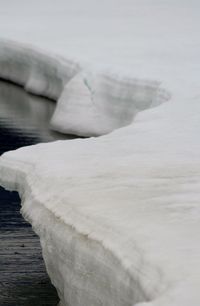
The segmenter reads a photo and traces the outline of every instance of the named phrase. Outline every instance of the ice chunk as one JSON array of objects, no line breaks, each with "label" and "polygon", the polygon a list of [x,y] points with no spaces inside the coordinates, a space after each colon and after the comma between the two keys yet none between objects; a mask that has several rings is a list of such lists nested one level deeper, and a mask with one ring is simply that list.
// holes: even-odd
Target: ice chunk
[{"label": "ice chunk", "polygon": [[40,50],[21,44],[5,40],[0,40],[0,77],[14,82],[25,87],[29,91],[36,94],[41,95],[57,100],[61,93],[65,84],[81,69],[78,63],[71,61],[65,60],[58,56],[44,54],[46,53]]},{"label": "ice chunk", "polygon": [[148,80],[126,78],[122,78],[112,75],[105,75],[101,73],[93,73],[85,71],[76,75],[66,86],[58,102],[58,105],[51,121],[51,124],[53,128],[68,134],[74,134],[84,136],[97,136],[109,133],[115,129],[128,125],[133,121],[134,117],[139,111],[156,106],[166,101],[170,98],[170,93],[161,88],[159,82]]}]

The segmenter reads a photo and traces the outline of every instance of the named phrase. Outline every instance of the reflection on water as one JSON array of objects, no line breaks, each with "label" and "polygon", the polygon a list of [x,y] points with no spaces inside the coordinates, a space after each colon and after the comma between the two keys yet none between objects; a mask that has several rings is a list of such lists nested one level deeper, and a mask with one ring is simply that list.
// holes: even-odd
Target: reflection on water
[{"label": "reflection on water", "polygon": [[[57,293],[51,284],[45,270],[38,237],[33,232],[29,224],[21,217],[20,210],[20,200],[16,192],[9,192],[0,187],[0,305],[11,306],[42,306],[44,305],[53,306],[57,305],[58,301]],[[0,155],[5,152],[11,150],[27,145],[61,139],[69,137],[49,130],[49,122],[55,107],[55,102],[28,94],[21,88],[12,84],[0,80]]]},{"label": "reflection on water", "polygon": [[0,133],[2,133],[2,129],[7,129],[7,132],[13,133],[16,135],[22,135],[25,137],[29,137],[32,139],[32,143],[45,142],[51,141],[59,139],[65,139],[70,137],[68,137],[50,130],[49,125],[50,120],[55,108],[55,102],[41,97],[37,97],[33,95],[29,94],[22,88],[13,84],[2,81],[0,81]]}]

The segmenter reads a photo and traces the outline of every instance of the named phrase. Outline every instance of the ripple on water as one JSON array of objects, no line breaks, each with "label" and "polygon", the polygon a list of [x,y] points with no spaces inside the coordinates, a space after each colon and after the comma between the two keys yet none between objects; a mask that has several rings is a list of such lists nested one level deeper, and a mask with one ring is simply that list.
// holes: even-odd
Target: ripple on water
[{"label": "ripple on water", "polygon": [[[20,213],[20,199],[17,192],[9,192],[0,187],[0,202],[1,206],[0,213],[0,305],[9,306],[45,306],[52,306],[57,305],[58,299],[56,291],[51,284],[45,269],[40,246],[39,239],[32,230],[30,225],[23,219]],[[67,137],[49,130],[49,122],[55,107],[55,102],[39,97],[27,94],[23,89],[15,85],[1,81],[0,84],[0,155],[7,151],[16,149],[20,147],[35,144],[41,142],[45,142],[67,138]]]}]

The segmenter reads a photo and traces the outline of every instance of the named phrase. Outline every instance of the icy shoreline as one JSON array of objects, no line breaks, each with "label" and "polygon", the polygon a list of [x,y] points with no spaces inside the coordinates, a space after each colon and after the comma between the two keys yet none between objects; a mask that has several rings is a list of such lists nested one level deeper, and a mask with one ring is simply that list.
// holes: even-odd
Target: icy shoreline
[{"label": "icy shoreline", "polygon": [[130,78],[130,77],[125,78],[110,73],[87,68],[86,64],[82,65],[70,60],[66,60],[54,55],[49,55],[32,47],[9,41],[1,40],[0,57],[0,77],[6,80],[12,81],[20,85],[24,86],[25,90],[35,94],[44,96],[58,101],[56,109],[51,121],[51,127],[56,130],[68,134],[73,134],[81,136],[99,136],[110,132],[118,128],[131,124],[135,116],[138,112],[148,108],[155,107],[170,99],[170,93],[161,87],[159,82],[154,80]]},{"label": "icy shoreline", "polygon": [[[32,47],[1,40],[0,57],[0,76],[22,85],[26,90],[58,100],[56,110],[51,122],[52,127],[61,131],[86,136],[109,134],[96,138],[61,141],[27,147],[4,154],[0,159],[0,182],[5,188],[19,191],[22,201],[22,214],[31,224],[40,237],[48,273],[58,292],[62,306],[131,306],[135,305],[162,306],[200,306],[199,286],[200,274],[199,222],[200,176],[200,150],[199,135],[200,131],[199,50],[199,2],[163,1],[124,1],[118,3],[117,10],[113,11],[113,1],[106,1],[101,11],[101,5],[88,0],[79,11],[80,1],[72,5],[72,12],[63,0],[56,8],[45,0],[42,5],[41,15],[38,15],[38,5],[34,4],[30,16],[47,20],[47,28],[54,27],[54,37],[61,34],[61,54],[67,54],[68,46],[74,53],[83,35],[88,38],[76,54],[88,49],[95,58],[105,59],[99,53],[109,51],[105,45],[110,43],[112,53],[107,59],[113,63],[127,63],[131,72],[127,76],[93,69],[86,65],[49,54],[48,50],[55,51],[55,45],[51,35],[46,40],[47,53]],[[23,20],[15,20],[19,27],[16,37],[24,41],[28,40]],[[28,33],[37,34],[34,23],[29,23]],[[7,25],[7,33],[9,38],[13,36]],[[45,27],[41,35],[48,36]],[[8,4],[8,17],[12,15]],[[55,14],[56,22],[51,22]],[[99,31],[103,37],[95,35]],[[23,16],[27,14],[18,9]]]},{"label": "icy shoreline", "polygon": [[0,77],[13,82],[24,87],[28,91],[34,94],[44,96],[56,100],[58,99],[65,85],[80,69],[79,64],[71,60],[69,61],[65,60],[58,56],[47,54],[37,48],[13,41],[5,40],[0,40]]},{"label": "icy shoreline", "polygon": [[49,275],[58,292],[62,305],[138,305],[151,305],[156,306],[199,305],[200,298],[198,292],[199,281],[197,267],[198,258],[197,241],[199,225],[198,219],[199,207],[199,155],[200,147],[196,141],[200,122],[199,117],[200,107],[197,98],[189,104],[184,100],[167,103],[142,113],[136,117],[134,124],[97,139],[93,138],[81,140],[60,141],[28,147],[4,154],[0,160],[0,182],[6,188],[19,191],[22,201],[22,214],[32,224],[34,229],[40,236],[43,254]]},{"label": "icy shoreline", "polygon": [[[91,228],[94,228],[94,224],[87,224],[82,217],[77,215],[79,223],[73,223],[73,214],[69,217],[67,222],[43,204],[36,194],[26,174],[33,172],[33,167],[28,164],[26,171],[24,165],[20,162],[11,162],[5,159],[1,167],[1,171],[4,175],[1,183],[7,190],[18,190],[22,201],[22,207],[21,212],[25,219],[30,222],[34,230],[39,236],[46,268],[53,284],[56,288],[61,301],[59,305],[82,305],[82,303],[89,303],[89,305],[97,305],[100,303],[107,305],[134,305],[139,302],[147,301],[156,297],[158,293],[163,291],[167,288],[159,272],[156,268],[142,262],[143,258],[138,257],[136,246],[134,244],[135,260],[135,265],[139,266],[143,265],[142,272],[144,279],[144,284],[139,282],[140,272],[132,275],[129,269],[131,264],[128,259],[124,260],[123,253],[116,244],[119,237],[112,233],[113,242],[107,240],[96,231],[91,234]],[[74,285],[80,291],[86,286],[88,291],[86,296],[79,297],[78,293],[74,296],[73,289]],[[144,289],[145,279],[151,280],[151,285]]]},{"label": "icy shoreline", "polygon": [[[22,212],[24,216],[31,224],[40,237],[47,269],[53,283],[57,289],[63,305],[99,305],[100,301],[105,305],[134,305],[139,302],[153,300],[152,305],[198,305],[199,301],[198,290],[198,278],[196,279],[198,253],[196,249],[195,242],[198,235],[198,175],[199,171],[194,155],[192,162],[185,152],[177,152],[171,161],[167,160],[166,156],[160,157],[164,152],[161,145],[145,163],[145,168],[140,167],[145,161],[135,154],[132,146],[126,144],[126,153],[116,152],[119,142],[124,145],[123,138],[132,138],[126,127],[126,136],[122,130],[98,139],[64,141],[24,148],[6,154],[1,157],[1,184],[12,190],[18,190],[22,199]],[[187,190],[191,190],[189,204],[182,200],[182,196],[186,194]],[[111,146],[115,152],[111,159],[105,154]],[[57,186],[56,190],[49,190],[49,184]],[[134,164],[130,166],[129,157],[131,153]],[[78,161],[78,168],[71,160]],[[112,173],[111,177],[107,176],[107,171]],[[102,156],[102,161],[98,160],[98,155]],[[106,171],[101,166],[107,164]],[[168,148],[167,156],[172,151]],[[176,200],[176,205],[169,204]],[[145,122],[148,130],[149,123]],[[140,119],[136,126],[141,124]],[[129,171],[135,174],[130,176]],[[94,198],[96,203],[92,206]],[[180,190],[174,194],[174,190]],[[87,168],[87,175],[84,169]],[[197,185],[195,189],[194,181]]]},{"label": "icy shoreline", "polygon": [[[170,98],[169,92],[160,87],[159,82],[132,78],[125,79],[110,74],[100,73],[95,75],[94,71],[81,69],[81,65],[71,61],[66,61],[56,56],[46,54],[33,48],[14,42],[3,40],[1,44],[0,55],[0,76],[22,86],[29,92],[59,101],[53,117],[52,123],[58,131],[87,136],[105,134],[121,126],[129,124],[133,121],[135,115],[138,111],[157,106]],[[72,219],[67,222],[58,222],[56,215],[34,196],[34,192],[27,176],[33,170],[31,166],[26,169],[26,164],[15,162],[8,163],[3,154],[1,158],[1,183],[6,189],[18,191],[22,200],[22,213],[26,220],[31,223],[35,231],[39,235],[47,270],[57,290],[63,306],[69,298],[61,289],[63,275],[59,275],[60,262],[54,262],[53,258],[61,256],[61,261],[65,260],[57,251],[60,245],[67,245],[63,251],[65,256],[74,258],[74,253],[70,254],[71,242],[71,236],[75,240],[79,249],[75,252],[80,254],[80,262],[75,262],[85,271],[89,271],[93,265],[98,278],[94,275],[88,279],[88,287],[93,288],[100,300],[105,299],[103,304],[116,305],[131,305],[136,302],[147,300],[154,296],[154,291],[157,292],[162,289],[159,273],[148,292],[148,298],[144,289],[128,271],[129,262],[125,264],[119,250],[115,253],[111,245],[102,243],[103,237],[88,237],[90,230],[87,224],[76,227]],[[89,128],[88,99],[91,104],[95,100],[99,105],[92,115],[96,121],[98,115],[105,116],[110,113],[105,107],[114,108],[114,116],[106,118],[98,128],[98,122],[93,122]],[[67,283],[72,281],[78,271],[66,263]],[[85,302],[91,305],[98,303],[98,297],[93,298],[88,296]],[[108,286],[107,293],[105,286],[99,288],[100,283],[104,284],[104,279],[107,279],[108,285],[112,283],[112,291]],[[83,273],[89,274],[82,271],[81,281],[83,286],[88,278]],[[80,122],[74,128],[74,122],[82,118],[86,120],[80,126]],[[82,305],[83,299],[79,301],[70,301],[71,305]],[[67,118],[72,107],[74,107],[71,121]],[[102,257],[102,262],[98,264],[96,260],[100,253]],[[121,104],[120,110],[116,109],[116,103]],[[86,246],[83,246],[85,238],[88,236]],[[79,103],[83,98],[83,104],[82,110]],[[100,106],[106,109],[101,113]],[[117,121],[110,125],[111,119]],[[105,128],[106,120],[110,126]],[[81,111],[81,118],[76,114]],[[55,240],[60,235],[60,241]],[[49,238],[45,237],[48,231]],[[63,238],[62,232],[66,232]],[[57,250],[54,255],[53,249]]]}]

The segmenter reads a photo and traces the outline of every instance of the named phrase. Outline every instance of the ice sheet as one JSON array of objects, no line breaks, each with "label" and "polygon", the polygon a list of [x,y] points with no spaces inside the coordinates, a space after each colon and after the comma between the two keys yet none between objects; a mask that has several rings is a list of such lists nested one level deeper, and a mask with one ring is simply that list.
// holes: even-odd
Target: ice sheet
[{"label": "ice sheet", "polygon": [[[56,3],[43,1],[39,5],[37,0],[29,7],[25,1],[17,0],[9,12],[9,1],[4,4],[3,26],[5,37],[16,39],[21,42],[34,43],[35,47],[10,47],[4,46],[3,58],[10,54],[12,59],[20,58],[17,65],[11,63],[4,75],[18,82],[19,69],[31,52],[42,67],[30,87],[25,85],[29,77],[29,60],[25,61],[25,67],[19,79],[22,84],[36,92],[56,98],[60,97],[52,122],[56,128],[70,129],[74,132],[95,135],[103,134],[123,125],[128,125],[107,135],[96,138],[62,141],[24,148],[4,154],[0,160],[0,178],[2,186],[19,191],[22,199],[22,214],[29,220],[40,237],[47,269],[52,281],[56,287],[63,306],[94,306],[99,305],[112,306],[180,306],[200,306],[199,286],[200,282],[199,214],[200,184],[200,148],[199,135],[200,129],[199,54],[200,50],[199,35],[199,1],[120,0],[67,2],[60,0]],[[25,18],[14,20],[16,28],[12,33],[12,23],[8,24],[15,14]],[[61,59],[61,56],[78,58],[78,61]],[[20,48],[24,53],[24,57],[15,52]],[[134,117],[135,108],[141,110]],[[95,105],[95,111],[91,109],[92,101]],[[46,51],[36,51],[40,46]],[[36,17],[38,22],[33,24]],[[130,112],[126,112],[128,105]]]},{"label": "ice sheet", "polygon": [[[199,247],[197,242],[199,235],[199,160],[200,146],[197,142],[200,124],[199,115],[200,107],[198,99],[194,99],[189,105],[186,101],[172,101],[175,105],[168,103],[140,114],[132,125],[97,139],[61,141],[50,144],[42,144],[8,153],[1,157],[1,181],[4,186],[19,190],[22,198],[22,214],[30,221],[41,238],[48,271],[64,305],[133,305],[141,301],[152,301],[152,305],[199,305]],[[97,249],[92,247],[93,243],[98,245]],[[92,250],[89,257],[88,250]],[[116,272],[111,273],[109,269]]]}]

